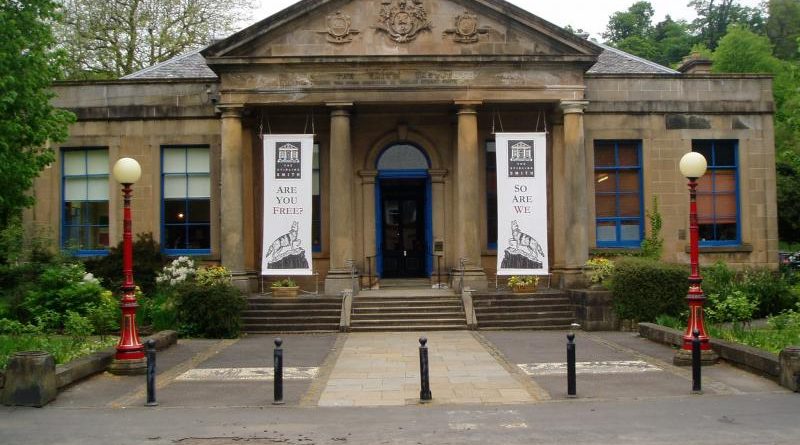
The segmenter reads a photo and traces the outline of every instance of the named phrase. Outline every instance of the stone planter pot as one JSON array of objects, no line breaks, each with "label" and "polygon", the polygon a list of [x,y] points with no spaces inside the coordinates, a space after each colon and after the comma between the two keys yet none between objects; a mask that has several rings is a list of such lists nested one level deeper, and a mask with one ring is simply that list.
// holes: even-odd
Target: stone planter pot
[{"label": "stone planter pot", "polygon": [[296,298],[299,293],[299,286],[292,287],[271,287],[273,297],[286,298]]},{"label": "stone planter pot", "polygon": [[49,353],[41,351],[27,351],[14,353],[10,358],[7,367],[6,379],[2,394],[2,403],[6,405],[41,407],[53,400],[57,394],[57,387],[54,358]]},{"label": "stone planter pot", "polygon": [[533,284],[530,284],[526,285],[516,285],[512,287],[512,292],[515,293],[532,293],[536,292],[537,286],[538,285]]}]

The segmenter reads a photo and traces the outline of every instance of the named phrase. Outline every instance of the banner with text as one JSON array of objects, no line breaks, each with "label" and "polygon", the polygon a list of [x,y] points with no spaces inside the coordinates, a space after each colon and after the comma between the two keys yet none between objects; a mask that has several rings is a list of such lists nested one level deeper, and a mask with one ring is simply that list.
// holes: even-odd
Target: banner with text
[{"label": "banner with text", "polygon": [[498,206],[497,275],[545,275],[549,273],[548,249],[548,222],[546,144],[546,133],[497,133],[496,138],[497,197]]},{"label": "banner with text", "polygon": [[313,135],[264,135],[264,207],[263,230],[262,275],[312,275],[312,239],[311,235],[312,215],[312,175]]}]

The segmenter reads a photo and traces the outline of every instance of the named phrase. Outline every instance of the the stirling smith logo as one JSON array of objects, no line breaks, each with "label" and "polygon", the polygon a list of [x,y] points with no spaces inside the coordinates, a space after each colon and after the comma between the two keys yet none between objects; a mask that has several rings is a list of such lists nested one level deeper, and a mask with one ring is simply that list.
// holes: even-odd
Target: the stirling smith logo
[{"label": "the stirling smith logo", "polygon": [[535,177],[533,150],[534,150],[534,140],[510,140],[508,143],[508,177]]},{"label": "the stirling smith logo", "polygon": [[276,148],[275,179],[301,179],[301,142],[277,142]]},{"label": "the stirling smith logo", "polygon": [[414,39],[419,31],[426,29],[430,30],[431,24],[427,17],[427,12],[422,4],[422,0],[382,0],[379,23],[376,29],[381,30],[389,34],[390,38],[399,43],[403,43],[408,42]]}]

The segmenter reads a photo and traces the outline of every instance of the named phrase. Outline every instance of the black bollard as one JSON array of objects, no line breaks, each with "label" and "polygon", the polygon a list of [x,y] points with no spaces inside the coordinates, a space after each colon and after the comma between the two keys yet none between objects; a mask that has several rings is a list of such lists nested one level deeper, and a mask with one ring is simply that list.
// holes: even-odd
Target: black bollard
[{"label": "black bollard", "polygon": [[426,345],[427,341],[427,337],[421,337],[419,340],[420,346],[419,350],[420,354],[421,389],[420,394],[421,401],[428,401],[432,400],[432,396],[430,388],[429,373],[428,350]]},{"label": "black bollard", "polygon": [[147,364],[146,376],[147,384],[147,399],[146,406],[157,406],[155,381],[156,371],[156,342],[152,339],[148,339],[145,343],[146,358]]},{"label": "black bollard", "polygon": [[274,398],[273,405],[280,405],[284,404],[283,399],[283,351],[281,347],[282,343],[282,339],[277,337],[274,341],[275,346],[274,353]]},{"label": "black bollard", "polygon": [[574,338],[575,340],[575,334],[571,332],[567,335],[567,373],[568,385],[567,398],[573,398],[577,397],[576,392],[576,354]]},{"label": "black bollard", "polygon": [[694,328],[692,335],[693,335],[692,344],[692,371],[693,385],[692,392],[695,394],[702,394],[701,383],[701,342],[699,338],[699,331]]}]

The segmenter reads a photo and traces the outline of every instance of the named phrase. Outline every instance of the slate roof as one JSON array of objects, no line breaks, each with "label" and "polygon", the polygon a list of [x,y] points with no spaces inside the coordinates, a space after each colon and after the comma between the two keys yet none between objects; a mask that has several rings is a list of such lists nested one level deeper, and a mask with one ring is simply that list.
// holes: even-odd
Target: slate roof
[{"label": "slate roof", "polygon": [[198,48],[186,53],[179,55],[168,60],[122,77],[121,80],[136,79],[175,79],[188,78],[217,79],[218,77],[207,65],[204,57],[199,53],[203,48]]},{"label": "slate roof", "polygon": [[586,73],[601,74],[680,74],[680,72],[645,59],[603,44],[594,42],[604,50],[598,58],[598,62],[589,69]]},{"label": "slate roof", "polygon": [[[120,78],[124,80],[133,79],[171,79],[190,78],[217,79],[218,77],[207,65],[204,58],[200,53],[201,49],[197,49]],[[599,56],[598,62],[589,69],[587,73],[606,74],[680,74],[680,72],[603,44],[594,42],[604,50]]]}]

